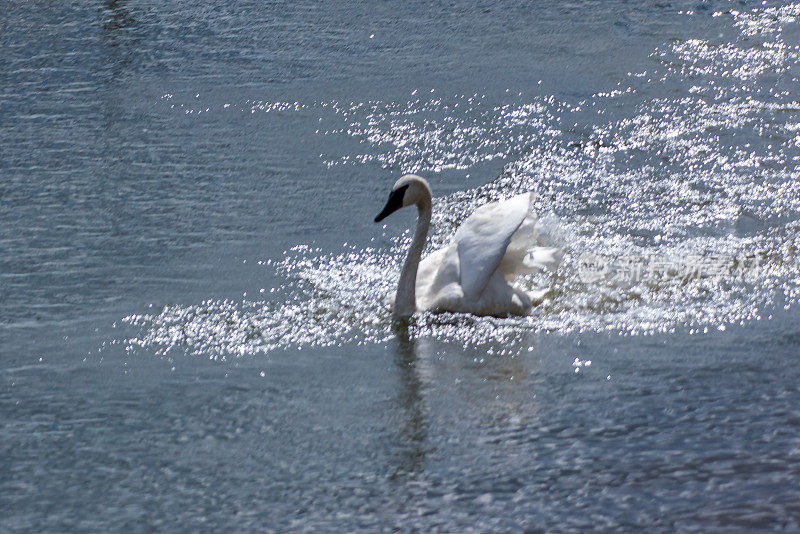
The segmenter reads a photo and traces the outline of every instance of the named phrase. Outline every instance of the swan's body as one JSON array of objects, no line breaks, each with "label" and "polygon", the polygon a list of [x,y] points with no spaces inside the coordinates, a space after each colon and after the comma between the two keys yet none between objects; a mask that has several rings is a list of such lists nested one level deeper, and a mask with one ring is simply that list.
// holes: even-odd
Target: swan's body
[{"label": "swan's body", "polygon": [[497,316],[526,314],[533,305],[541,300],[542,294],[527,292],[514,283],[514,277],[544,267],[554,267],[558,262],[558,249],[537,246],[536,219],[530,211],[531,195],[527,193],[481,206],[460,227],[449,245],[420,260],[430,226],[432,210],[432,198],[429,185],[423,178],[413,175],[404,175],[394,186],[386,206],[376,218],[376,223],[402,207],[416,205],[418,212],[417,227],[402,269],[394,302],[393,315],[397,318],[408,317],[417,311],[458,312]]}]

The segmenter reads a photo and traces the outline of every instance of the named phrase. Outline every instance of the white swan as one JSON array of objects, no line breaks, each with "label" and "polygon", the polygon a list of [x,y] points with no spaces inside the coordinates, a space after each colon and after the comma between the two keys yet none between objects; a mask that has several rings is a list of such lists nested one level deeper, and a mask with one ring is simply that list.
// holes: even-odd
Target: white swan
[{"label": "white swan", "polygon": [[524,315],[536,303],[540,302],[546,290],[535,293],[527,292],[513,283],[515,276],[540,268],[553,268],[559,263],[559,250],[554,248],[535,246],[537,240],[536,219],[530,211],[531,194],[527,193],[481,206],[458,229],[451,244],[430,254],[420,262],[430,225],[432,210],[432,196],[430,186],[424,178],[409,173],[400,178],[393,187],[386,205],[375,219],[376,223],[403,207],[416,205],[418,212],[417,227],[400,275],[393,310],[394,318],[407,318],[418,310],[463,312],[484,316]]}]

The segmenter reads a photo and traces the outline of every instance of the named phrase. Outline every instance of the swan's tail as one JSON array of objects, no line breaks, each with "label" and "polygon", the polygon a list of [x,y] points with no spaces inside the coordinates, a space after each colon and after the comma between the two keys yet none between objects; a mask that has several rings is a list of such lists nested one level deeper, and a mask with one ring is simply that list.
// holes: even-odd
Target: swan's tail
[{"label": "swan's tail", "polygon": [[529,249],[526,254],[523,260],[523,265],[531,270],[542,269],[554,271],[561,262],[563,255],[561,249],[553,247],[547,247],[537,246]]},{"label": "swan's tail", "polygon": [[550,244],[546,236],[541,235],[539,229],[540,223],[532,214],[528,214],[519,228],[514,234],[507,248],[506,253],[499,268],[506,278],[510,280],[519,275],[532,274],[541,270],[555,271],[562,259],[562,252],[560,248],[543,245]]},{"label": "swan's tail", "polygon": [[[552,272],[556,270],[562,259],[562,252],[560,248],[537,246],[529,249],[523,260],[523,270],[530,272],[545,270]],[[545,287],[526,292],[533,306],[541,304],[550,290],[550,287]]]}]

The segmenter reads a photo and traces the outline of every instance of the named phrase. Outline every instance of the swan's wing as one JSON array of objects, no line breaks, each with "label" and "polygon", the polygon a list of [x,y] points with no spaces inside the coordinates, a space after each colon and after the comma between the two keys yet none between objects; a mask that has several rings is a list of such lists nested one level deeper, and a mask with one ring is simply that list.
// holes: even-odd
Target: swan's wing
[{"label": "swan's wing", "polygon": [[514,233],[524,221],[530,207],[530,193],[525,193],[502,201],[490,203],[480,207],[465,221],[455,234],[454,240],[457,246],[460,265],[460,277],[462,289],[467,299],[478,299],[503,257]]}]

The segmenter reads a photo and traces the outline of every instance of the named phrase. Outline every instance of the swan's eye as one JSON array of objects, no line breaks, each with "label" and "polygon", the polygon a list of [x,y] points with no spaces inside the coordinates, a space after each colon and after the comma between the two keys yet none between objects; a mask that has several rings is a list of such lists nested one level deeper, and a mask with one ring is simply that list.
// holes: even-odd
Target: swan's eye
[{"label": "swan's eye", "polygon": [[382,211],[375,217],[375,222],[379,222],[392,213],[403,207],[403,200],[405,192],[408,188],[408,183],[392,191],[386,204]]}]

